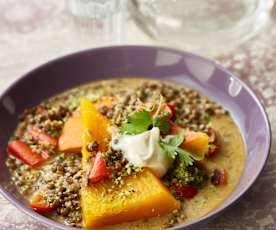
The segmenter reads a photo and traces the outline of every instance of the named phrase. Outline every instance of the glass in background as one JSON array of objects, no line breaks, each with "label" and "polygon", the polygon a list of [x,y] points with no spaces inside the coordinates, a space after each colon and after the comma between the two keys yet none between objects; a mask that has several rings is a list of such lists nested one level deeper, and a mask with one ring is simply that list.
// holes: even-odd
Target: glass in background
[{"label": "glass in background", "polygon": [[81,39],[87,39],[91,40],[91,44],[96,46],[100,45],[104,45],[120,43],[126,39],[125,27],[126,19],[127,4],[127,0],[69,0],[69,10],[73,17],[73,23]]},{"label": "glass in background", "polygon": [[215,56],[237,46],[239,44],[247,40],[256,34],[267,22],[269,18],[269,12],[273,5],[273,0],[182,0],[131,0],[131,8],[132,14],[140,28],[159,43],[210,56]]}]

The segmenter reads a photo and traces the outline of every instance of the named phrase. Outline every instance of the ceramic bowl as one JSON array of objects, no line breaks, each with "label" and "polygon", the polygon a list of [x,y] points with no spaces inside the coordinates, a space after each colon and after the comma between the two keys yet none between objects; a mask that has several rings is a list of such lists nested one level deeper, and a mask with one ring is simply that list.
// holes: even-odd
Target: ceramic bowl
[{"label": "ceramic bowl", "polygon": [[268,118],[260,102],[248,86],[231,73],[214,62],[192,54],[165,48],[134,46],[120,46],[88,50],[56,59],[41,66],[26,74],[0,94],[0,193],[19,209],[36,220],[57,229],[76,229],[58,223],[31,210],[13,185],[5,163],[7,156],[6,148],[8,140],[16,127],[18,115],[26,108],[36,105],[43,100],[63,91],[88,82],[119,77],[148,77],[173,82],[193,88],[217,102],[230,111],[231,115],[240,129],[246,148],[246,159],[244,171],[239,184],[234,191],[224,203],[204,217],[190,223],[183,224],[171,229],[186,229],[195,227],[221,214],[223,210],[235,203],[252,185],[262,170],[269,154],[271,137]]}]

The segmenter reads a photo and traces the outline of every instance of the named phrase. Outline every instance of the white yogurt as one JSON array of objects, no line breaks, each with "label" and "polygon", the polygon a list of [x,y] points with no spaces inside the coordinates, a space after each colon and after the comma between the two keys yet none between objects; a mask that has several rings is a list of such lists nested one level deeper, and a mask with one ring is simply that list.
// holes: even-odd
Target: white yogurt
[{"label": "white yogurt", "polygon": [[136,135],[120,135],[115,127],[111,127],[110,131],[112,134],[112,140],[111,145],[114,150],[121,150],[125,158],[130,162],[136,166],[149,168],[156,176],[160,178],[164,176],[168,170],[172,163],[172,159],[171,159],[164,153],[159,144],[160,132],[159,128],[155,127],[150,130],[140,134]]}]

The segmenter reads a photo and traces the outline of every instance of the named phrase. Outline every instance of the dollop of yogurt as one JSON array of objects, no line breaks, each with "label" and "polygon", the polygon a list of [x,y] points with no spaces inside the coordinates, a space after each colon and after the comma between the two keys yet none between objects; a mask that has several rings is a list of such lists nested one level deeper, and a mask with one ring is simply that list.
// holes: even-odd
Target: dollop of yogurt
[{"label": "dollop of yogurt", "polygon": [[124,157],[130,162],[136,166],[149,168],[157,177],[161,178],[165,175],[172,163],[172,160],[164,153],[159,144],[160,132],[159,128],[155,127],[150,130],[140,134],[136,135],[123,135],[119,134],[117,128],[111,127],[109,130],[112,135],[111,147],[115,150],[121,150]]}]

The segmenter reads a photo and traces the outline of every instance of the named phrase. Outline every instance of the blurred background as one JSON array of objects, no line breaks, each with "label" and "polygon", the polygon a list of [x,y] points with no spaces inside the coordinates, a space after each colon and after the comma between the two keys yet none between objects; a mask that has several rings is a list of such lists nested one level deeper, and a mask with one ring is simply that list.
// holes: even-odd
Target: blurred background
[{"label": "blurred background", "polygon": [[274,0],[151,0],[25,0],[0,0],[0,90],[24,72],[44,62],[62,55],[89,48],[112,45],[129,44],[135,44],[167,46],[192,52],[215,59],[224,55],[237,53],[236,49],[243,45],[248,45],[253,39],[260,46],[271,48],[275,39],[276,11],[274,7]]},{"label": "blurred background", "polygon": [[[276,92],[276,3],[272,0],[126,0],[0,0],[0,92],[25,73],[35,67],[57,57],[85,49],[105,46],[130,44],[135,45],[151,45],[164,46],[191,52],[210,58],[220,63],[246,82],[256,93],[266,108],[271,121],[273,134],[272,151],[267,165],[261,177],[242,201],[215,221],[201,228],[205,229],[276,229]],[[48,229],[26,217],[0,197],[0,229]]]}]

